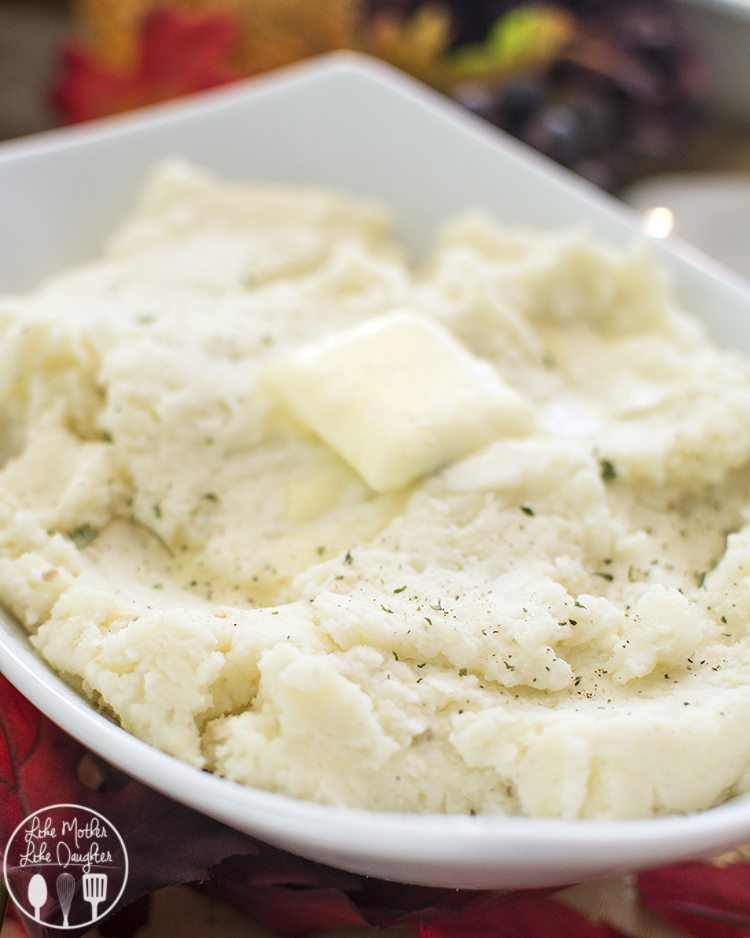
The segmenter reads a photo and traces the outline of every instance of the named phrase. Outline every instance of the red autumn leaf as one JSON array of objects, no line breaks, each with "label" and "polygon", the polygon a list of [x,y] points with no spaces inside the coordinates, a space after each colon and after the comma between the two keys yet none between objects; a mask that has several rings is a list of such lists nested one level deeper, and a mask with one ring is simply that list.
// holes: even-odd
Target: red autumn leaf
[{"label": "red autumn leaf", "polygon": [[77,777],[76,768],[85,751],[67,738],[52,724],[40,715],[5,679],[0,676],[0,845],[5,844],[18,824],[28,815],[37,809],[50,803],[71,801],[85,789]]},{"label": "red autumn leaf", "polygon": [[138,60],[132,69],[117,70],[90,53],[83,45],[73,45],[63,48],[60,73],[52,93],[54,103],[68,122],[80,122],[217,86],[238,78],[243,74],[230,64],[229,57],[239,38],[239,24],[230,14],[177,10],[156,10],[144,19],[141,30]]},{"label": "red autumn leaf", "polygon": [[317,864],[266,845],[259,845],[259,855],[253,858],[237,857],[230,858],[215,869],[212,878],[203,888],[212,895],[229,903],[279,938],[294,938],[315,930],[366,924],[355,897],[359,898],[363,877]]},{"label": "red autumn leaf", "polygon": [[258,858],[232,857],[215,870],[211,880],[201,888],[215,897],[227,902],[280,938],[301,938],[310,931],[360,925],[387,927],[400,923],[408,923],[415,914],[414,927],[419,916],[460,909],[484,893],[450,890],[387,882],[341,871],[305,860],[262,845]]},{"label": "red autumn leaf", "polygon": [[203,888],[214,896],[228,902],[280,938],[304,938],[309,932],[347,926],[366,925],[383,928],[402,926],[418,938],[526,938],[532,934],[535,938],[621,938],[620,933],[608,926],[595,924],[568,907],[549,898],[551,890],[526,890],[509,893],[448,890],[392,883],[336,871],[261,846],[262,865],[252,858],[238,857],[225,861]]},{"label": "red autumn leaf", "polygon": [[300,889],[290,889],[286,886],[252,886],[245,892],[235,891],[223,883],[218,890],[212,892],[247,915],[249,919],[279,938],[301,938],[313,931],[334,929],[349,926],[361,926],[367,923],[355,903],[338,889],[312,887]]},{"label": "red autumn leaf", "polygon": [[638,883],[643,903],[669,922],[700,938],[746,938],[750,930],[750,863],[736,863],[722,868],[709,863],[691,862],[669,866],[639,874]]}]

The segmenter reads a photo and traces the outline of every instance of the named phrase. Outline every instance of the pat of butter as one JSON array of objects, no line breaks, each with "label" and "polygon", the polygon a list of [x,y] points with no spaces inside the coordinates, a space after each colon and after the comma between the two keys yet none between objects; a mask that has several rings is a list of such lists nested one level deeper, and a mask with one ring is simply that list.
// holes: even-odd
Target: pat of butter
[{"label": "pat of butter", "polygon": [[495,438],[524,435],[537,426],[533,408],[501,379],[490,364],[474,356],[447,329],[425,316],[398,310],[299,348],[274,362],[264,376],[269,387],[298,419],[344,458],[376,492],[394,491]]}]

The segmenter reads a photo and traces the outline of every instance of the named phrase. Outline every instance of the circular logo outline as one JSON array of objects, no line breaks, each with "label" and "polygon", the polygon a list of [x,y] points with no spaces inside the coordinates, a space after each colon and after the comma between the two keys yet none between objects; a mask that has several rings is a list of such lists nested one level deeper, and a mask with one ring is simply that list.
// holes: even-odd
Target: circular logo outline
[{"label": "circular logo outline", "polygon": [[129,858],[127,849],[123,838],[116,826],[106,816],[95,810],[84,805],[72,803],[57,803],[45,806],[32,812],[19,823],[11,834],[5,846],[3,857],[3,878],[9,897],[13,902],[15,908],[32,921],[37,921],[33,913],[29,912],[18,898],[13,890],[8,872],[8,848],[20,830],[34,817],[45,812],[60,808],[69,808],[78,809],[93,815],[105,823],[115,834],[122,850],[124,862],[123,879],[119,892],[105,910],[90,920],[80,923],[61,925],[43,922],[44,927],[56,929],[63,931],[91,927],[104,918],[110,913],[121,899],[128,881],[129,873]]}]

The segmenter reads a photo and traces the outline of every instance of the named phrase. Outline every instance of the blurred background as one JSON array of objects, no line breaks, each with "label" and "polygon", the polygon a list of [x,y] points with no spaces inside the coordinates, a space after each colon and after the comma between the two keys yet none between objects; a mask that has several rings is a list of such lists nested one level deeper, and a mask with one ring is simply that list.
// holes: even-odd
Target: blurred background
[{"label": "blurred background", "polygon": [[509,0],[0,0],[0,139],[13,138],[63,124],[89,120],[251,76],[336,48],[358,49],[395,64],[604,189],[620,194],[645,213],[655,208],[668,210],[648,217],[654,235],[676,231],[750,277],[750,37],[750,0],[550,0],[532,3]]}]

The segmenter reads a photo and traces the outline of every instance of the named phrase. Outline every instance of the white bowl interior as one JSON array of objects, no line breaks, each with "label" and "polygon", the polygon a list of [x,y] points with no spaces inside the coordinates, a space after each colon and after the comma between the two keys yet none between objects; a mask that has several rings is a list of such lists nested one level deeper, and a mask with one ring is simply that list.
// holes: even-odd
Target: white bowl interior
[{"label": "white bowl interior", "polygon": [[700,248],[750,281],[750,172],[741,174],[688,173],[656,176],[636,184],[626,193],[627,202],[640,211],[645,212],[657,207],[667,207],[672,213],[675,233]]}]

